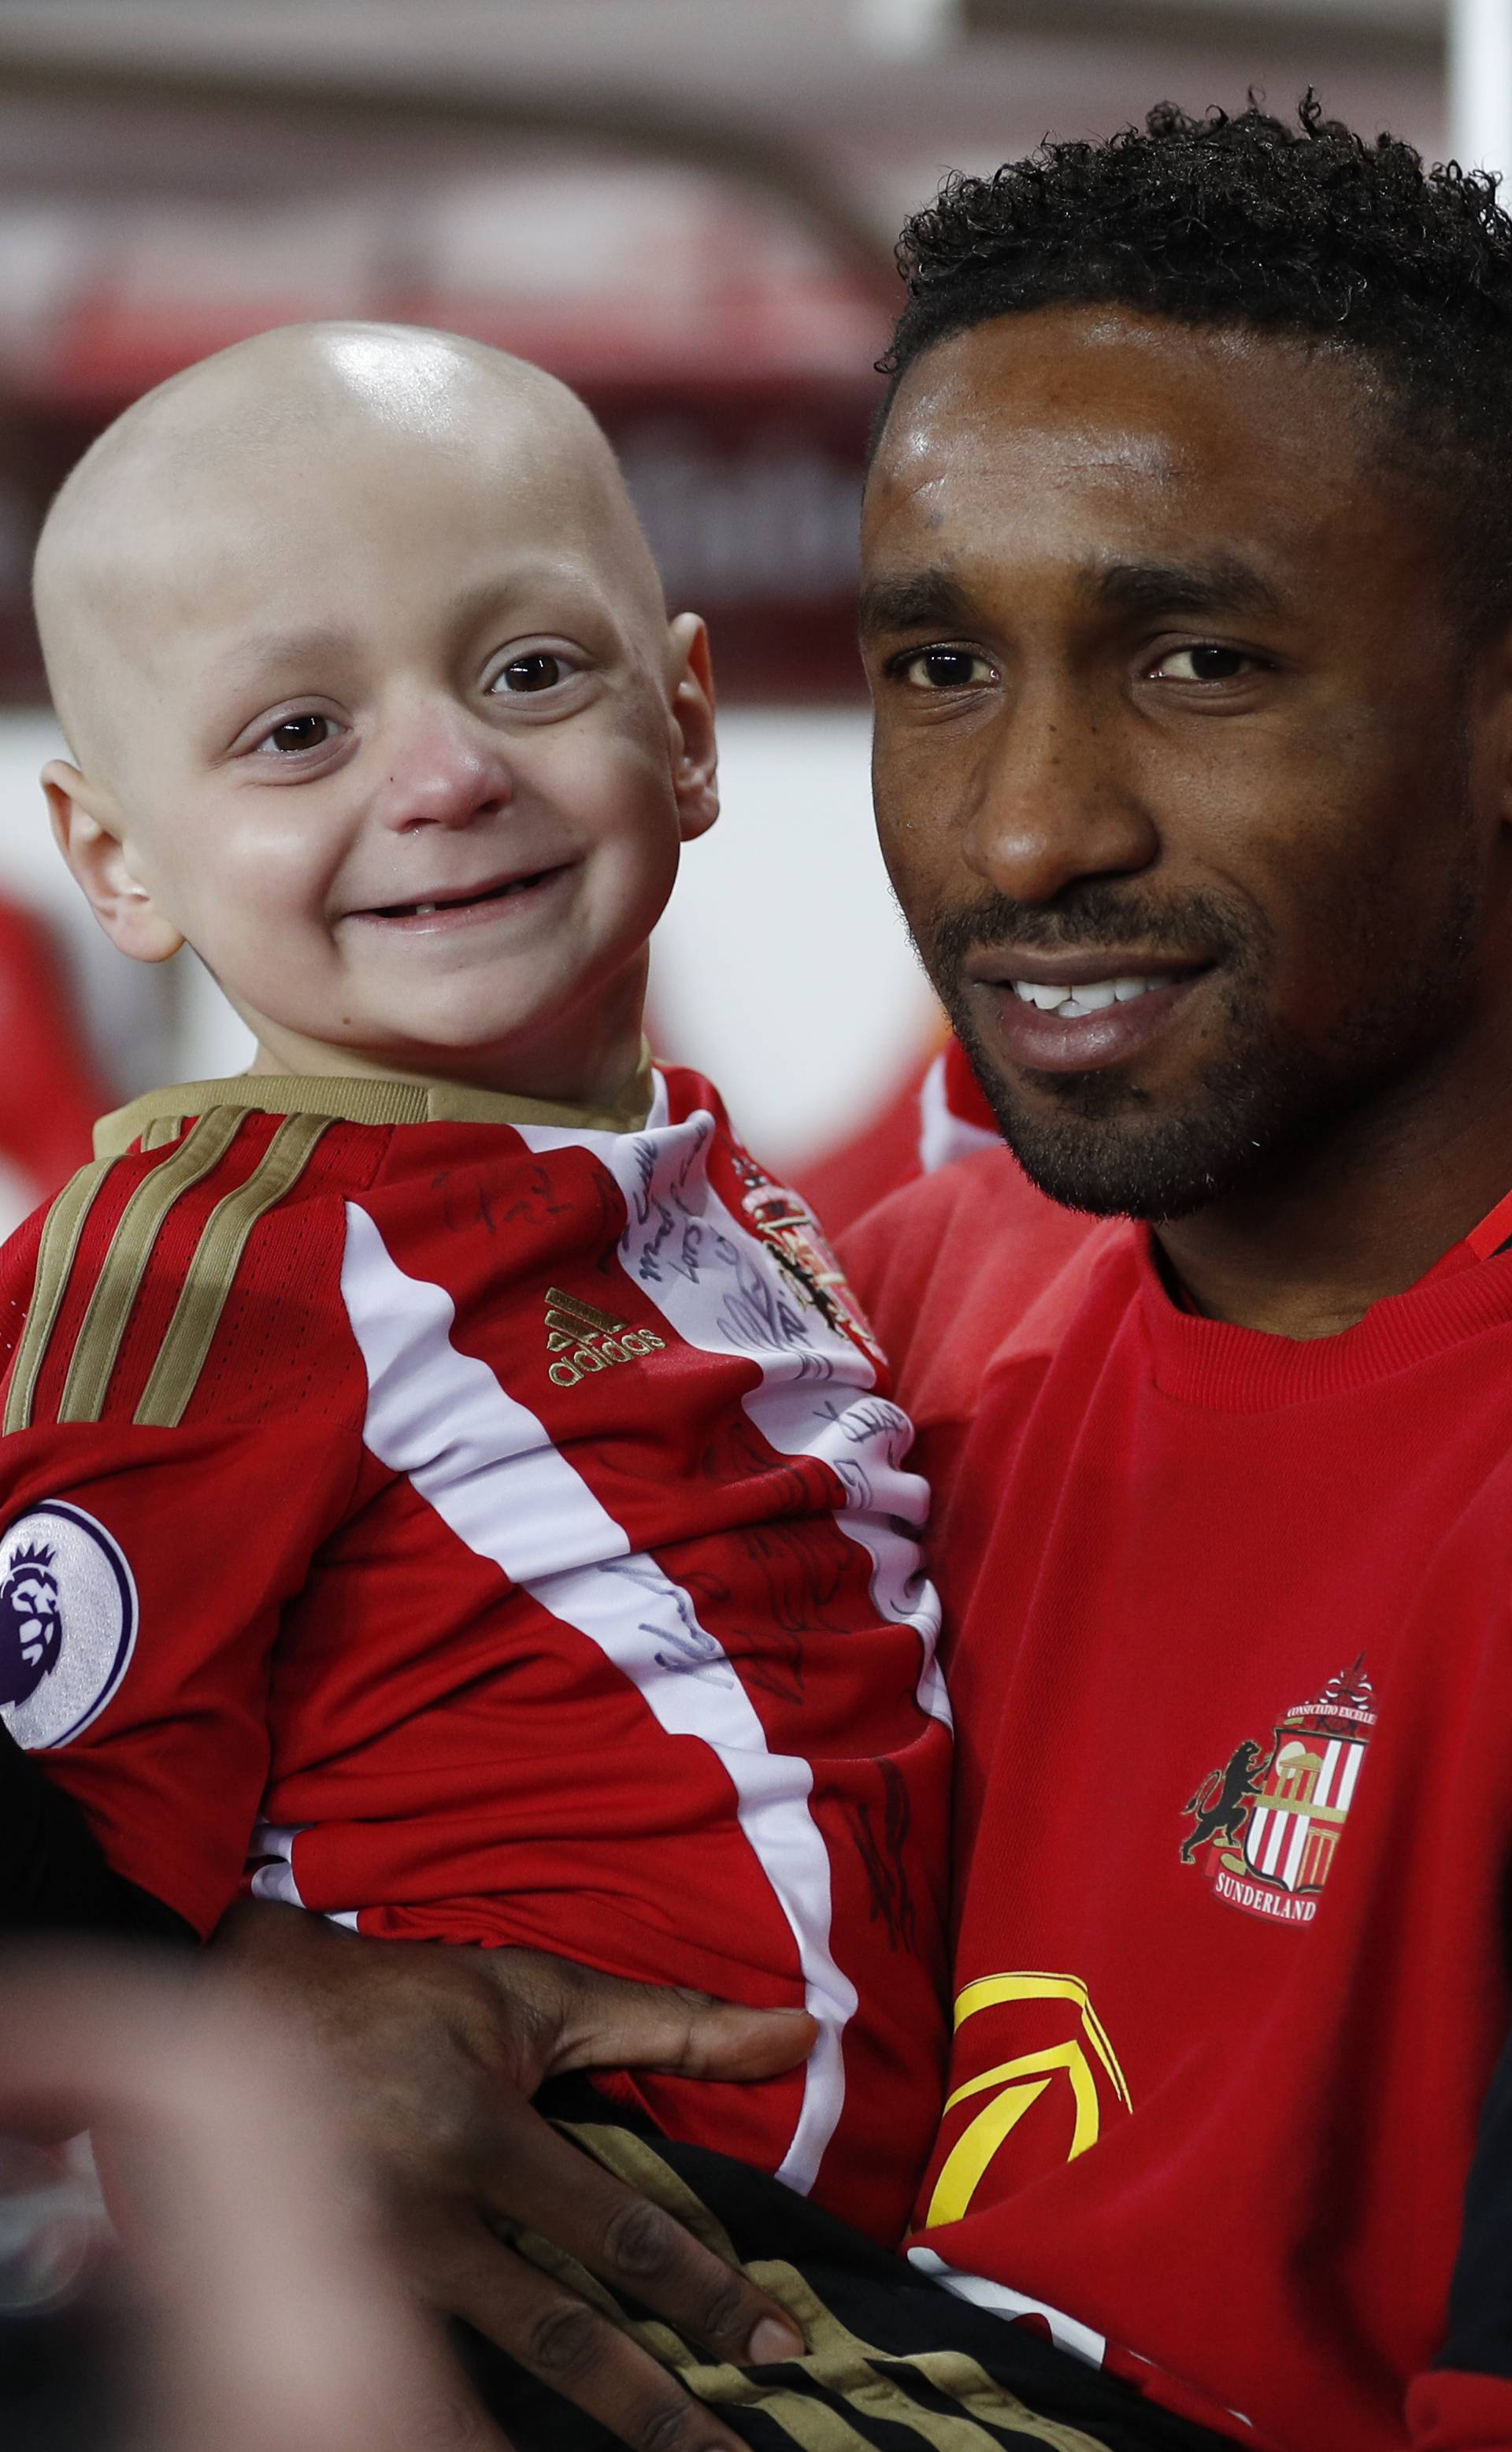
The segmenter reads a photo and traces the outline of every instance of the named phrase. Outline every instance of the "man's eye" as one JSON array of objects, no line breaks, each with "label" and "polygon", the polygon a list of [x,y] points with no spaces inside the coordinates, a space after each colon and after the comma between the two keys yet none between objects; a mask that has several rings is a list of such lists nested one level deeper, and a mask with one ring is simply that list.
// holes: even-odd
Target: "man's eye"
[{"label": "man's eye", "polygon": [[904,678],[912,686],[925,690],[947,690],[980,684],[992,679],[992,668],[984,658],[967,649],[937,647],[917,652],[907,658],[900,667]]},{"label": "man's eye", "polygon": [[1239,649],[1218,644],[1201,644],[1171,652],[1163,658],[1156,669],[1157,675],[1180,682],[1220,682],[1234,679],[1252,666],[1254,660]]},{"label": "man's eye", "polygon": [[490,688],[497,694],[530,694],[551,689],[571,677],[574,669],[564,658],[547,651],[537,651],[513,659],[504,666]]},{"label": "man's eye", "polygon": [[287,719],[274,727],[258,745],[261,752],[291,756],[327,745],[334,737],[337,728],[334,720],[324,715],[312,713]]}]

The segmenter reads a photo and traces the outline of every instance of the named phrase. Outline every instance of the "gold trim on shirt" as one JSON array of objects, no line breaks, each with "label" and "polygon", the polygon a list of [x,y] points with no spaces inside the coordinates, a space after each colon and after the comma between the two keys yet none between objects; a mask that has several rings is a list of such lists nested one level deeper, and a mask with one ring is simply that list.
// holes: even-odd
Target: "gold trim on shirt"
[{"label": "gold trim on shirt", "polygon": [[148,1269],[157,1240],[174,1204],[218,1166],[243,1121],[233,1111],[219,1110],[201,1117],[179,1146],[135,1186],[123,1211],[95,1282],[73,1349],[56,1417],[59,1422],[98,1422],[132,1310]]},{"label": "gold trim on shirt", "polygon": [[283,1119],[251,1174],[214,1206],[204,1227],[134,1416],[140,1426],[172,1429],[181,1421],[200,1377],[252,1231],[296,1185],[324,1133],[338,1119],[369,1124],[438,1121],[490,1122],[620,1133],[643,1127],[653,1097],[651,1052],[643,1044],[640,1066],[622,1104],[615,1110],[577,1107],[441,1081],[337,1076],[284,1077],[249,1075],[184,1084],[149,1093],[100,1120],[95,1129],[96,1160],[74,1177],[50,1207],[40,1239],[33,1292],[5,1401],[4,1432],[24,1431],[32,1421],[38,1381],[51,1347],[87,1224],[114,1160],[134,1146],[169,1153],[135,1185],[115,1226],[75,1337],[55,1418],[67,1424],[100,1420],[123,1345],[161,1234],[177,1202],[216,1171],[248,1113],[265,1113]]},{"label": "gold trim on shirt", "polygon": [[762,2376],[717,2361],[660,2319],[634,2319],[608,2290],[567,2254],[528,2230],[512,2242],[530,2260],[588,2300],[678,2377],[689,2393],[717,2411],[756,2412],[799,2452],[866,2452],[881,2439],[915,2452],[996,2452],[1008,2442],[1032,2442],[1059,2452],[1100,2452],[1096,2441],[1070,2423],[1037,2415],[969,2354],[953,2348],[901,2351],[854,2333],[799,2270],[783,2260],[756,2260],[741,2268],[723,2226],[650,2144],[627,2130],[560,2121],[554,2125],[636,2191],[671,2213],[711,2251],[768,2293],[791,2315],[807,2346]]},{"label": "gold trim on shirt", "polygon": [[197,1385],[247,1243],[255,1226],[297,1183],[331,1118],[296,1115],[284,1118],[253,1174],[216,1205],[204,1228],[151,1372],[132,1419],[140,1426],[177,1428]]},{"label": "gold trim on shirt", "polygon": [[[51,1418],[61,1424],[95,1423],[102,1418],[125,1337],[149,1273],[160,1236],[177,1204],[222,1165],[245,1119],[243,1110],[215,1106],[194,1123],[178,1146],[136,1184],[115,1225],[69,1353],[63,1391]],[[282,1121],[247,1177],[216,1203],[201,1229],[134,1417],[139,1426],[176,1428],[195,1391],[253,1229],[296,1185],[331,1118],[292,1115]],[[6,1403],[4,1429],[9,1434],[31,1426],[38,1379],[52,1344],[87,1220],[113,1161],[103,1159],[81,1171],[54,1202],[44,1227],[31,1302]]]},{"label": "gold trim on shirt", "polygon": [[94,1200],[109,1172],[110,1160],[99,1159],[76,1173],[49,1208],[41,1236],[32,1296],[7,1395],[3,1427],[8,1434],[29,1427],[37,1381],[62,1307],[84,1228]]},{"label": "gold trim on shirt", "polygon": [[177,1136],[187,1118],[226,1108],[282,1116],[310,1116],[374,1125],[443,1121],[495,1123],[621,1133],[642,1129],[652,1106],[652,1056],[644,1045],[637,1074],[619,1108],[598,1109],[484,1090],[451,1081],[328,1075],[289,1077],[245,1074],[223,1079],[196,1081],[149,1092],[100,1119],[93,1128],[97,1157],[117,1157],[137,1143],[153,1148]]}]

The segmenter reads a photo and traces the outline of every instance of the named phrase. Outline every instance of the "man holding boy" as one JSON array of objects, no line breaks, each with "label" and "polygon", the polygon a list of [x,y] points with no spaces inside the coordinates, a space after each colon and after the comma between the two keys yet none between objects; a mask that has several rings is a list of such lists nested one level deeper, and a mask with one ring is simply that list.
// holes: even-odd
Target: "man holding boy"
[{"label": "man holding boy", "polygon": [[[1506,2301],[1505,1887],[1512,1848],[1509,1130],[1512,1028],[1512,234],[1484,188],[1318,122],[1188,124],[1168,112],[1110,148],[1070,146],[955,191],[912,227],[897,372],[867,494],[863,622],[876,705],[878,823],[901,900],[1018,1157],[980,1156],[901,1196],[851,1242],[863,1290],[896,1347],[933,1478],[961,1749],[956,2060],[914,2244],[925,2268],[1240,2439],[1303,2452],[1512,2443],[1512,2346]],[[349,2027],[390,1977],[325,1947],[300,1981]],[[575,2398],[625,2351],[585,2322],[561,2370]],[[564,2026],[612,2056],[636,2024],[572,1992]],[[670,2394],[642,2442],[707,2441]]]},{"label": "man holding boy", "polygon": [[[1069,2353],[1141,2383],[1149,2405],[1287,2452],[1512,2442],[1512,2362],[1498,2246],[1509,2193],[1494,2078],[1507,2015],[1502,1902],[1512,1842],[1505,1365],[1512,1355],[1505,1080],[1512,1058],[1511,235],[1482,189],[1308,119],[1300,137],[1259,116],[1195,128],[1168,114],[1110,148],[1071,147],[952,195],[914,226],[898,370],[867,496],[865,637],[877,710],[878,821],[899,895],[1022,1166],[1052,1197],[1110,1219],[1088,1229],[991,1153],[913,1192],[854,1241],[944,1493],[938,1533],[963,1741],[956,2060],[913,2252],[955,2295],[1046,2325]],[[286,1956],[368,2071],[489,2018],[451,1966],[416,1969],[393,2050],[360,2032],[395,1963],[302,1927]],[[566,2058],[699,2053],[698,2012],[626,2008],[525,1967],[521,2078]],[[699,2446],[722,2438],[670,2388],[658,2404],[609,2328],[586,2319],[555,2370],[572,2398],[606,2405],[605,2375],[624,2382],[627,2441]],[[697,2265],[627,2271],[620,2208],[589,2262],[694,2328]],[[481,2225],[430,2236],[432,2284],[481,2305],[488,2251]],[[546,2338],[499,2286],[493,2329],[528,2351]]]},{"label": "man holding boy", "polygon": [[[112,941],[146,961],[194,944],[257,1035],[249,1075],[155,1092],[100,1128],[99,1157],[5,1252],[0,1697],[7,1730],[86,1811],[118,1878],[206,1936],[236,1897],[258,1814],[259,1890],[374,1935],[554,1949],[625,1978],[682,1982],[785,2012],[786,2046],[753,2084],[696,2087],[671,2072],[613,2079],[595,2102],[717,2147],[896,2242],[929,2148],[943,2063],[949,1721],[933,1656],[938,1612],[913,1536],[927,1505],[878,1348],[811,1217],[736,1141],[709,1084],[650,1062],[640,1034],[649,941],[686,841],[716,817],[713,699],[702,623],[667,610],[612,453],[582,405],[549,377],[464,340],[379,326],[270,334],[193,370],[129,410],[84,460],[53,507],[38,556],[38,614],[71,751],[45,775],[60,843]],[[756,2354],[796,2350],[800,2331],[768,2302]]]}]

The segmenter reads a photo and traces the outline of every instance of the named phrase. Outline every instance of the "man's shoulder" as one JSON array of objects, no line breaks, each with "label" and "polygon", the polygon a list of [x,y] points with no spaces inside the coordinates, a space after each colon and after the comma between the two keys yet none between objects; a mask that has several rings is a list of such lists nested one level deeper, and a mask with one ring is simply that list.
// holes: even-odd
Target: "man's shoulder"
[{"label": "man's shoulder", "polygon": [[[166,1120],[166,1127],[83,1168],[0,1250],[0,1374],[6,1432],[121,1417],[144,1427],[175,1427],[201,1394],[206,1363],[215,1355],[214,1378],[234,1412],[278,1402],[289,1353],[304,1341],[339,1261],[341,1209],[328,1165],[320,1167],[323,1120],[229,1107]],[[224,1368],[232,1346],[237,1360],[229,1382]]]},{"label": "man's shoulder", "polygon": [[1109,1241],[1128,1235],[1124,1221],[1099,1220],[1062,1207],[1036,1190],[1005,1145],[956,1160],[893,1194],[852,1226],[841,1238],[841,1256],[897,1372],[900,1400],[917,1422],[961,1416],[972,1411],[985,1371],[1007,1341],[1031,1322],[1052,1337],[1056,1319],[1079,1301],[1091,1260]]}]

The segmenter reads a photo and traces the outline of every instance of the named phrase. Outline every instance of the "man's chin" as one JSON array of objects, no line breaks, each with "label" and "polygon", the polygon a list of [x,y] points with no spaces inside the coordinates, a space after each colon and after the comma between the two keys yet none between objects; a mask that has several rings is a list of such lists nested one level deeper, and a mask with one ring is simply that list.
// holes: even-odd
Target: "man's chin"
[{"label": "man's chin", "polygon": [[1111,1146],[1110,1137],[1076,1128],[1074,1148],[1043,1133],[1012,1129],[999,1117],[1005,1137],[1027,1176],[1045,1196],[1061,1206],[1097,1216],[1122,1216],[1157,1224],[1191,1215],[1237,1186],[1206,1168],[1193,1169],[1183,1154],[1135,1142]]},{"label": "man's chin", "polygon": [[1267,1169],[1266,1148],[1249,1131],[1239,1101],[1205,1100],[1200,1112],[1162,1114],[1148,1094],[1106,1075],[1065,1077],[1028,1089],[1010,1084],[973,1055],[973,1063],[1003,1137],[1035,1187],[1059,1205],[1098,1216],[1120,1216],[1156,1223],[1184,1217],[1254,1182]]}]

